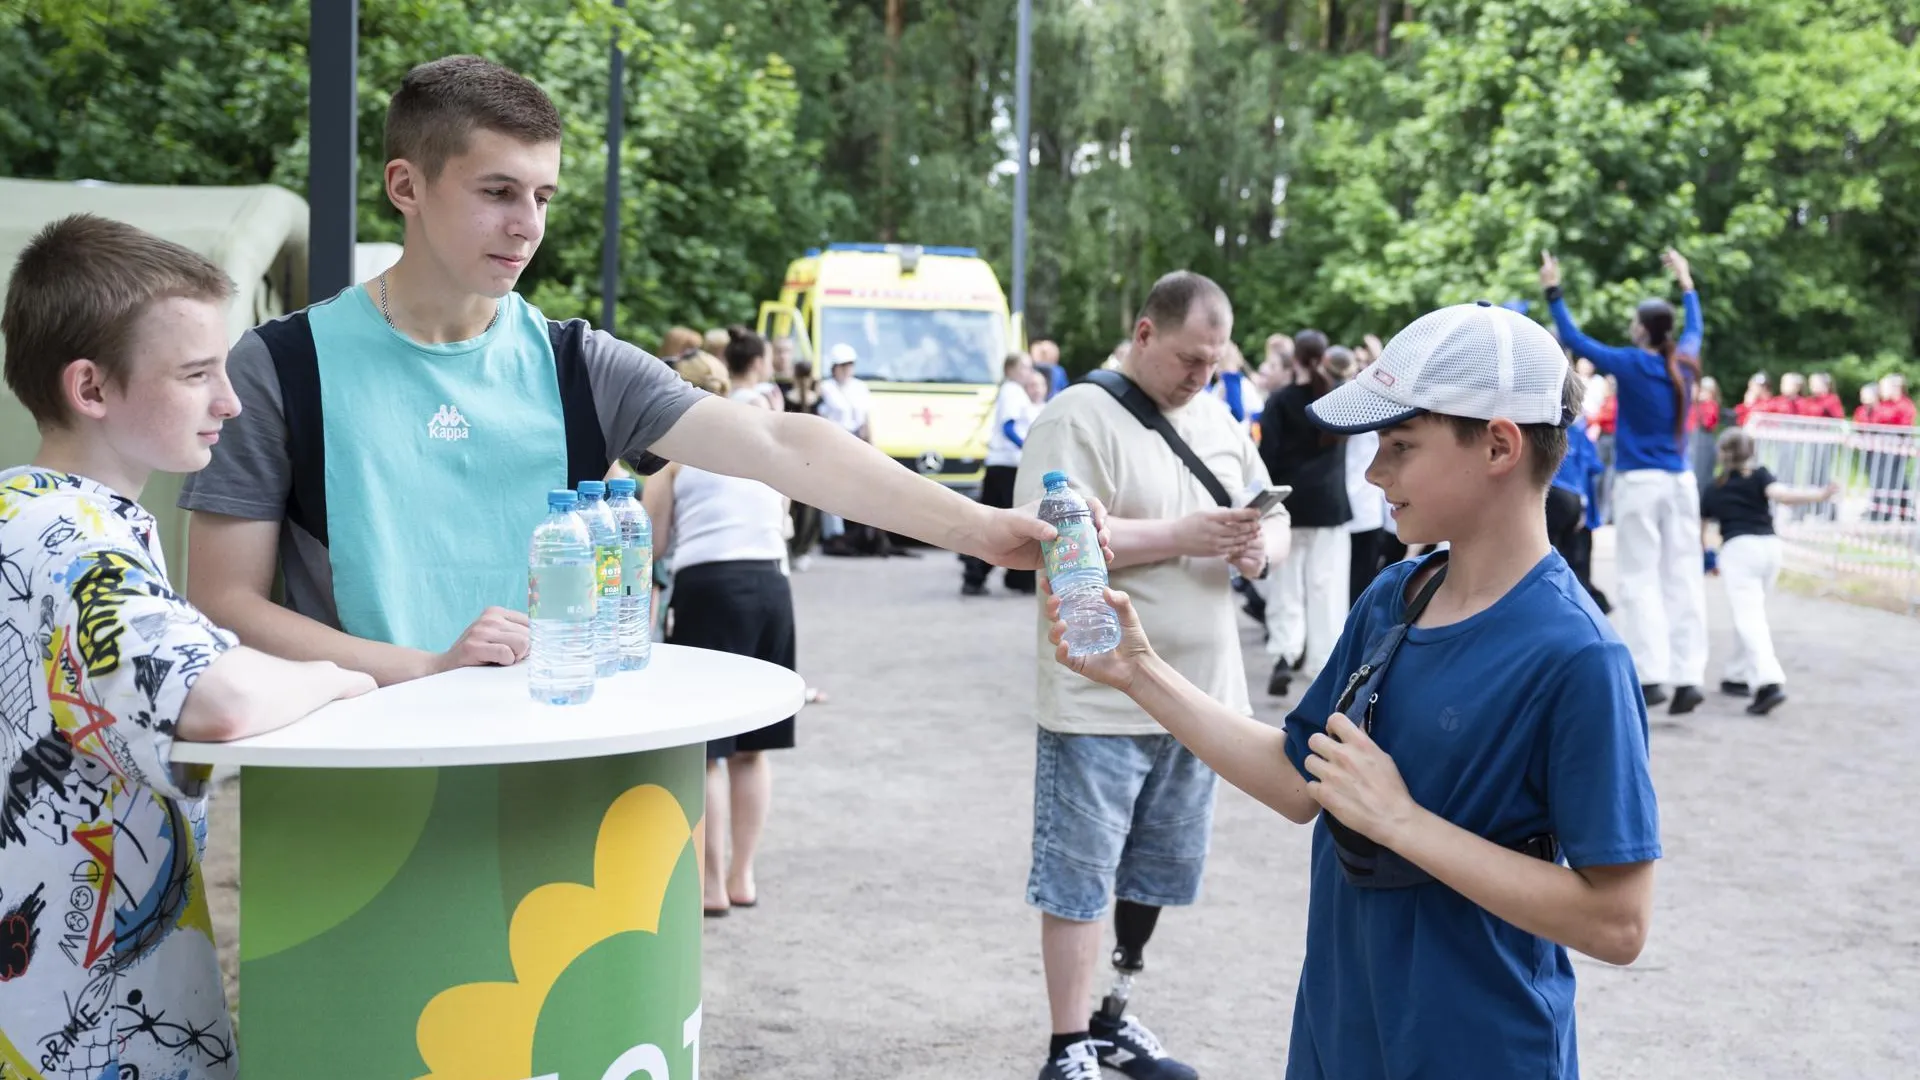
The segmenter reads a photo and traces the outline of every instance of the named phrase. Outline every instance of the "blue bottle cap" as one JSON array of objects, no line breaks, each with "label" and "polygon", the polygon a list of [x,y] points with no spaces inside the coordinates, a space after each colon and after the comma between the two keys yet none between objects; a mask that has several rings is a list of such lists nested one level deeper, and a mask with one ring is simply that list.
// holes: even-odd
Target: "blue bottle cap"
[{"label": "blue bottle cap", "polygon": [[594,480],[580,481],[577,487],[579,495],[584,498],[603,497],[607,491],[604,481]]},{"label": "blue bottle cap", "polygon": [[1050,471],[1043,476],[1043,485],[1049,489],[1067,485],[1069,481],[1067,474],[1061,471]]},{"label": "blue bottle cap", "polygon": [[627,477],[612,478],[605,482],[608,495],[614,497],[631,496],[637,491],[637,480]]},{"label": "blue bottle cap", "polygon": [[577,497],[574,491],[564,489],[558,489],[549,491],[547,499],[550,510],[561,511],[570,511],[577,505]]}]

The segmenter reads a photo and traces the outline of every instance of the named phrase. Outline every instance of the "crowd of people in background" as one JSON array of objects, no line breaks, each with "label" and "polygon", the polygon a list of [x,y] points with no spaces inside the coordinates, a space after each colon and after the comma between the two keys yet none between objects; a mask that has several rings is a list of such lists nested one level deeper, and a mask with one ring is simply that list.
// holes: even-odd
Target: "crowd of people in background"
[{"label": "crowd of people in background", "polygon": [[[1765,713],[1784,701],[1783,674],[1768,642],[1764,611],[1781,559],[1767,520],[1774,504],[1818,504],[1831,498],[1827,465],[1810,486],[1790,487],[1756,462],[1753,441],[1742,433],[1756,415],[1770,414],[1891,427],[1914,427],[1916,410],[1902,374],[1889,374],[1860,386],[1856,407],[1848,410],[1829,372],[1754,373],[1737,404],[1699,366],[1701,317],[1684,260],[1669,262],[1688,308],[1684,318],[1662,299],[1645,302],[1634,313],[1627,346],[1605,346],[1581,333],[1559,295],[1557,266],[1542,267],[1555,329],[1581,385],[1580,405],[1568,418],[1569,450],[1548,492],[1548,534],[1603,613],[1615,606],[1591,578],[1592,536],[1603,524],[1616,526],[1622,628],[1643,678],[1646,703],[1688,713],[1701,702],[1706,657],[1703,577],[1722,573],[1735,604],[1739,647],[1720,689],[1753,697],[1752,712]],[[1408,556],[1383,493],[1366,479],[1381,442],[1376,433],[1336,436],[1307,420],[1309,405],[1364,372],[1385,349],[1373,333],[1343,345],[1312,328],[1268,335],[1256,363],[1229,343],[1206,390],[1250,439],[1274,484],[1289,486],[1290,552],[1260,584],[1235,574],[1245,613],[1263,628],[1269,662],[1268,692],[1282,698],[1325,666],[1350,608],[1381,569]],[[792,666],[795,655],[788,572],[807,569],[813,555],[902,555],[885,534],[780,498],[748,481],[698,483],[698,473],[680,469],[668,485],[653,484],[664,577],[691,569],[662,611],[668,641],[703,641],[704,576],[734,573],[750,562],[753,581],[722,581],[719,593],[755,607],[711,623],[745,635],[711,643]],[[675,326],[661,342],[660,354],[691,383],[761,408],[818,414],[871,443],[871,392],[855,374],[860,357],[843,344],[825,359],[825,378],[785,338],[767,339],[739,326],[702,332]],[[793,746],[792,720],[713,748],[708,805],[725,809],[708,835],[706,905],[711,915],[754,903],[752,861],[771,788],[762,750]],[[1044,407],[1071,382],[1056,343],[1041,339],[1006,358],[989,417],[982,502],[1010,508],[1027,435]],[[686,524],[712,514],[726,549],[710,559]],[[992,566],[963,558],[962,595],[987,596]],[[1701,558],[1703,518],[1719,525],[1729,559]],[[1015,595],[1036,592],[1033,571],[1004,571],[1002,582]],[[1117,344],[1101,367],[1119,371],[1135,345]]]}]

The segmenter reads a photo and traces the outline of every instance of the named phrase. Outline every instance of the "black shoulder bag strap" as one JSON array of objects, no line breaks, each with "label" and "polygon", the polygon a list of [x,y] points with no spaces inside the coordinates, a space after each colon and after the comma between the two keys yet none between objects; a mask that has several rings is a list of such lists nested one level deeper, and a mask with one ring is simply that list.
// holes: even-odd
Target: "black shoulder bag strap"
[{"label": "black shoulder bag strap", "polygon": [[258,326],[253,330],[268,350],[280,387],[290,469],[290,486],[286,511],[287,519],[314,537],[324,547],[330,542],[325,477],[325,430],[317,352],[307,311],[303,310]]},{"label": "black shoulder bag strap", "polygon": [[[1438,564],[1438,568],[1408,604],[1400,622],[1390,629],[1373,648],[1365,663],[1351,676],[1335,707],[1368,732],[1373,730],[1375,710],[1387,668],[1412,627],[1422,615],[1445,578],[1447,552],[1441,550],[1426,565]],[[1323,812],[1345,880],[1356,887],[1379,889],[1406,888],[1435,880],[1428,873],[1391,850],[1340,823],[1332,814]],[[1560,856],[1556,838],[1545,833],[1508,846],[1536,858],[1555,863]]]},{"label": "black shoulder bag strap", "polygon": [[1115,398],[1145,426],[1156,431],[1199,481],[1216,503],[1222,507],[1232,507],[1233,501],[1223,484],[1176,431],[1145,391],[1120,372],[1101,369],[1089,373],[1084,380],[1101,387]]},{"label": "black shoulder bag strap", "polygon": [[611,462],[596,410],[586,360],[586,337],[590,326],[583,320],[556,321],[549,319],[548,326],[564,423],[569,487],[575,487],[584,480],[601,480],[607,474]]}]

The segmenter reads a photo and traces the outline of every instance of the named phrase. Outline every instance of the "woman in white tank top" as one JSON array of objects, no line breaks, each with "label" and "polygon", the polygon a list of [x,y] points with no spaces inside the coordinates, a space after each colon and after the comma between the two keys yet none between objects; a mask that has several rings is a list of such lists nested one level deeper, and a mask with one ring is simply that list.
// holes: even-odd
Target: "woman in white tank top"
[{"label": "woman in white tank top", "polygon": [[[647,480],[642,500],[653,522],[656,552],[672,563],[673,581],[668,642],[750,656],[793,669],[797,660],[791,588],[784,572],[786,499],[760,482],[712,473],[674,463]],[[771,770],[763,752],[795,746],[795,719],[790,717],[754,731],[708,743],[703,907],[710,917],[757,904],[753,862],[771,801]],[[728,379],[713,357],[698,353],[675,365],[683,378],[718,395],[729,395]]]}]

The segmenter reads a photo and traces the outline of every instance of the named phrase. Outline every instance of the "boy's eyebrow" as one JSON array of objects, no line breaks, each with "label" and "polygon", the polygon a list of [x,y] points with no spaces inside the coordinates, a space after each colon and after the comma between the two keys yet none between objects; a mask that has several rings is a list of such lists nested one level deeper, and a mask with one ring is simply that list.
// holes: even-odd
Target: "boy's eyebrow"
[{"label": "boy's eyebrow", "polygon": [[[520,187],[523,183],[519,178],[503,173],[493,173],[478,178],[483,183],[505,183]],[[535,190],[558,191],[558,184],[544,184]]]},{"label": "boy's eyebrow", "polygon": [[208,356],[189,361],[182,365],[181,370],[190,373],[213,367],[221,362],[221,357],[215,356]]}]

